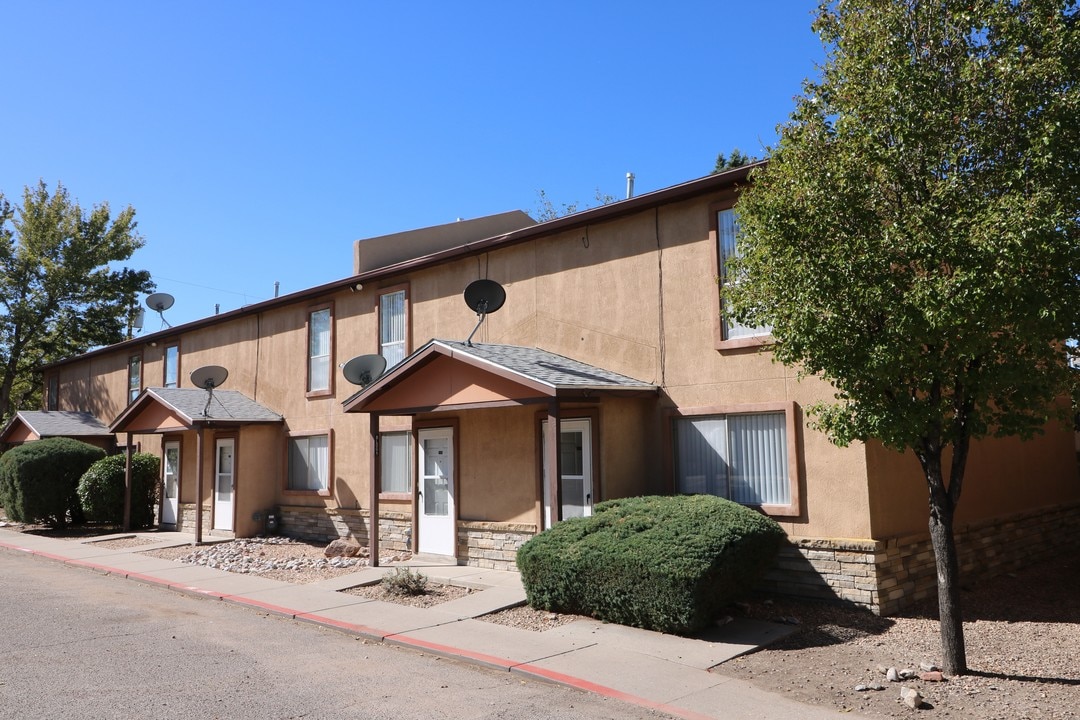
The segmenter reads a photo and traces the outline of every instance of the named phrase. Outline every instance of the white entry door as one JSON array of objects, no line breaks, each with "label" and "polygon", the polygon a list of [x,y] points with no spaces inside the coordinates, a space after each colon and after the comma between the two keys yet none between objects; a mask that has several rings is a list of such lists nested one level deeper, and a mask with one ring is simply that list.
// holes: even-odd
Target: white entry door
[{"label": "white entry door", "polygon": [[419,473],[418,484],[418,549],[419,553],[456,556],[456,517],[454,497],[453,429],[448,427],[418,430],[418,465]]},{"label": "white entry door", "polygon": [[175,441],[164,442],[163,477],[163,496],[160,523],[167,525],[177,525],[180,470],[180,443]]},{"label": "white entry door", "polygon": [[[593,503],[592,442],[591,420],[585,419],[562,420],[560,424],[561,477],[560,482],[562,498],[561,518],[591,516]],[[552,518],[550,499],[550,485],[546,468],[546,419],[543,423],[544,430],[541,434],[541,451],[543,474],[543,493],[544,527],[552,527]]]},{"label": "white entry door", "polygon": [[214,500],[214,514],[213,529],[231,531],[233,527],[234,479],[234,456],[235,442],[232,438],[216,440]]}]

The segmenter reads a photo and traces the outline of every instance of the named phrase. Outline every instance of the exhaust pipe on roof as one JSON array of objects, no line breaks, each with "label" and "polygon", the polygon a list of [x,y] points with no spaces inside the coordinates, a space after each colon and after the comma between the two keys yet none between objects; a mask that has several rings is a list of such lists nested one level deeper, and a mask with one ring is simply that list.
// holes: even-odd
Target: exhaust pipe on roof
[{"label": "exhaust pipe on roof", "polygon": [[634,185],[635,175],[631,172],[627,172],[626,177],[626,198],[629,199],[633,197],[634,193]]}]

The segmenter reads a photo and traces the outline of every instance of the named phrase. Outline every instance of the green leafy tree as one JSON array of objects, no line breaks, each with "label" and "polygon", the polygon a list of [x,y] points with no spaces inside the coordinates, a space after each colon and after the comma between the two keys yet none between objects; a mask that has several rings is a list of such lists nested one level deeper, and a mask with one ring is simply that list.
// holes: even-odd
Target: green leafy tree
[{"label": "green leafy tree", "polygon": [[61,184],[51,195],[43,181],[34,186],[25,188],[22,205],[14,209],[0,193],[0,415],[8,417],[16,410],[40,405],[40,383],[34,369],[50,362],[81,353],[90,348],[123,340],[131,309],[137,305],[137,295],[154,288],[148,273],[114,265],[127,260],[144,242],[136,232],[135,211],[128,206],[113,219],[107,202],[86,213]]},{"label": "green leafy tree", "polygon": [[820,7],[815,25],[828,53],[819,81],[808,82],[774,149],[737,207],[742,235],[725,294],[728,310],[743,323],[772,326],[775,359],[830,381],[836,390],[836,401],[811,408],[814,423],[839,445],[876,438],[889,448],[915,452],[929,489],[929,527],[936,560],[943,660],[948,673],[967,672],[953,525],[972,438],[1040,433],[1072,382],[1062,342],[1080,332],[1080,28],[1075,0],[845,0]]},{"label": "green leafy tree", "polygon": [[721,152],[717,157],[712,175],[726,170],[744,166],[757,161],[757,158],[742,153],[738,148],[734,148],[729,157]]}]

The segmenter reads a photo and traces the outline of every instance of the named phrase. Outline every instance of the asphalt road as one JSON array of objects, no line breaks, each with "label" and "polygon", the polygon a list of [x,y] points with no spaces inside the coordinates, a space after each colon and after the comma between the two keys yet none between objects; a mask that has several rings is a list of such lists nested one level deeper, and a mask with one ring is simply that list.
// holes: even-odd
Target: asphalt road
[{"label": "asphalt road", "polygon": [[189,596],[0,548],[0,719],[124,719],[313,719],[390,718],[397,720],[451,718],[519,718],[538,719],[661,718],[667,716],[617,701],[484,668],[476,667],[407,649],[357,639],[343,633],[266,614],[213,599]]}]

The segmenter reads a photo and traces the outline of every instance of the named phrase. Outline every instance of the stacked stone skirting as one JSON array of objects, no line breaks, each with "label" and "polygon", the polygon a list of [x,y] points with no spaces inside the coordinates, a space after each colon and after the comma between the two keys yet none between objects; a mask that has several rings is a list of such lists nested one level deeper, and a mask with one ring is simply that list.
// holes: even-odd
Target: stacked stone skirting
[{"label": "stacked stone skirting", "polygon": [[[191,534],[195,534],[195,517],[196,507],[194,503],[179,503],[177,511],[178,515],[176,527],[178,531]],[[210,532],[212,518],[210,507],[203,507],[202,512],[202,527],[205,533]]]},{"label": "stacked stone skirting", "polygon": [[[759,587],[764,591],[815,599],[844,601],[867,607],[879,615],[890,615],[913,603],[936,595],[936,566],[929,536],[921,535],[882,540],[792,539],[782,550],[775,566],[766,576]],[[1026,512],[1006,518],[954,527],[962,580],[989,577],[1016,569],[1032,561],[1072,547],[1072,540],[1080,530],[1080,503]]]},{"label": "stacked stone skirting", "polygon": [[[362,509],[337,509],[296,506],[281,506],[280,511],[280,534],[299,539],[322,542],[340,538],[353,540],[359,544],[366,545],[368,541],[368,527],[369,511]],[[380,549],[393,552],[409,550],[411,546],[412,523],[410,515],[404,513],[381,510],[379,515]]]},{"label": "stacked stone skirting", "polygon": [[537,526],[530,524],[496,523],[469,521],[460,521],[458,525],[458,558],[470,566],[489,569],[517,571],[516,558],[518,548],[537,533]]}]

